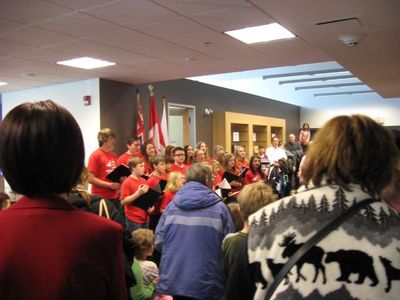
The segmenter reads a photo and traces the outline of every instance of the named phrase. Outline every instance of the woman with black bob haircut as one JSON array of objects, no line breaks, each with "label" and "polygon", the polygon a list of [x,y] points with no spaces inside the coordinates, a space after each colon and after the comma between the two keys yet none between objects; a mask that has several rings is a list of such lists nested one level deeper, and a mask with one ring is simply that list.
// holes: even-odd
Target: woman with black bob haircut
[{"label": "woman with black bob haircut", "polygon": [[[7,181],[15,192],[25,195],[9,209],[0,213],[0,293],[2,299],[127,299],[123,268],[122,243],[122,227],[113,221],[75,209],[67,200],[68,193],[77,182],[84,165],[84,145],[80,128],[71,114],[64,108],[49,100],[18,105],[7,114],[0,126],[0,166]],[[103,259],[112,256],[113,260]]]}]

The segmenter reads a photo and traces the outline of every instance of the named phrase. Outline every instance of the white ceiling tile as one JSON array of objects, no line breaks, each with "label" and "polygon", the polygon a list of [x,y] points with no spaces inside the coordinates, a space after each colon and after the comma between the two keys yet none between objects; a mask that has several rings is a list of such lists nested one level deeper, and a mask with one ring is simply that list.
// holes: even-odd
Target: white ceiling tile
[{"label": "white ceiling tile", "polygon": [[46,21],[42,22],[37,22],[35,25],[38,27],[49,30],[69,35],[81,38],[85,38],[100,33],[108,33],[116,31],[123,29],[122,27],[84,14],[78,12]]},{"label": "white ceiling tile", "polygon": [[217,1],[213,0],[200,0],[202,1],[196,0],[153,0],[158,4],[180,13],[186,15],[194,14],[204,12],[209,12],[215,10],[222,9],[220,8],[230,7],[242,4],[246,2],[245,0],[221,0]]},{"label": "white ceiling tile", "polygon": [[0,17],[5,18],[9,20],[18,21],[27,24],[31,24],[43,20],[61,16],[72,12],[71,9],[54,4],[42,1],[43,0],[2,0],[1,2]]},{"label": "white ceiling tile", "polygon": [[86,14],[92,15],[103,19],[109,21],[134,29],[146,25],[172,19],[179,17],[178,15],[172,12],[149,1],[137,0],[121,0],[99,7],[85,10]]},{"label": "white ceiling tile", "polygon": [[247,3],[238,6],[225,8],[204,13],[195,14],[190,17],[198,22],[216,30],[217,31],[221,32],[259,25],[268,24],[274,22],[272,18],[262,11],[251,5]]},{"label": "white ceiling tile", "polygon": [[53,45],[62,43],[76,38],[67,35],[51,31],[30,26],[25,26],[23,28],[6,33],[0,34],[0,38],[5,40],[12,41],[28,45],[36,46],[41,47],[47,47]]},{"label": "white ceiling tile", "polygon": [[48,63],[54,63],[58,61],[60,61],[67,60],[72,58],[71,54],[63,52],[50,49],[46,49],[40,48],[42,49],[37,49],[19,54],[14,55],[12,56],[33,60]]},{"label": "white ceiling tile", "polygon": [[86,9],[96,7],[110,3],[115,2],[115,0],[46,0],[44,1],[49,2],[61,5],[70,8],[78,10]]},{"label": "white ceiling tile", "polygon": [[37,49],[37,47],[32,46],[11,41],[4,40],[0,38],[0,55],[9,55],[27,52],[30,51]]},{"label": "white ceiling tile", "polygon": [[25,24],[18,22],[12,21],[5,19],[0,18],[0,34],[3,33],[17,29],[22,27],[26,25]]},{"label": "white ceiling tile", "polygon": [[206,56],[196,51],[184,48],[162,40],[146,35],[142,33],[130,30],[124,30],[122,31],[111,34],[100,35],[96,37],[92,37],[91,40],[92,40],[116,47],[117,46],[133,52],[156,58],[163,59],[174,62],[179,61],[184,61],[185,58],[192,57],[200,59],[201,58],[205,58]]}]

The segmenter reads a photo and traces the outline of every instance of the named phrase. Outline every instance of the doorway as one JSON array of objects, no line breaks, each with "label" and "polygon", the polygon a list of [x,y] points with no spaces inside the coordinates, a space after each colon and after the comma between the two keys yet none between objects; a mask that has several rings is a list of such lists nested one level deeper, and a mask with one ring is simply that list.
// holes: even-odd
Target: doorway
[{"label": "doorway", "polygon": [[196,140],[195,131],[195,106],[186,105],[173,103],[168,103],[168,132],[169,142],[171,145],[183,147],[188,144],[194,145]]}]

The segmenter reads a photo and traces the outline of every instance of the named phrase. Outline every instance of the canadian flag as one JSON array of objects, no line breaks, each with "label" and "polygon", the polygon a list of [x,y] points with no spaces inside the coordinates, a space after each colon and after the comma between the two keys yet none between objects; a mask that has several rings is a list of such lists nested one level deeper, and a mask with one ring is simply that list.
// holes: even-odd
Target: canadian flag
[{"label": "canadian flag", "polygon": [[151,142],[154,146],[157,154],[164,154],[166,145],[164,137],[161,129],[160,122],[155,103],[154,90],[153,86],[151,85],[149,86],[150,96],[150,112],[149,131],[148,136],[150,144]]},{"label": "canadian flag", "polygon": [[143,114],[142,107],[140,100],[140,95],[139,90],[136,90],[137,102],[137,118],[136,135],[140,140],[141,146],[145,141],[145,126]]}]

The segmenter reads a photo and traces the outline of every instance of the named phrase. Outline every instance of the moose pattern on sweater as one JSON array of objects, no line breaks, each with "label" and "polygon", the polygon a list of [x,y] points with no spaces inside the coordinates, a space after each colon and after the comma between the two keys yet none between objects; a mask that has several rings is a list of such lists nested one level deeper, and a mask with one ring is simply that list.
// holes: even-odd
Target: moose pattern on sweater
[{"label": "moose pattern on sweater", "polygon": [[[371,299],[382,296],[386,299],[396,299],[400,290],[400,233],[398,229],[400,224],[399,214],[384,203],[375,202],[362,209],[305,254],[294,266],[275,292],[276,299],[317,299],[322,298],[353,299]],[[249,250],[249,263],[260,263],[261,270],[259,274],[267,284],[260,285],[261,279],[255,278],[257,290],[254,299],[264,299],[267,288],[279,271],[298,248],[325,225],[355,203],[371,197],[355,185],[351,185],[351,191],[346,191],[338,186],[327,185],[317,188],[305,189],[294,196],[285,198],[265,207],[250,217]]]}]

